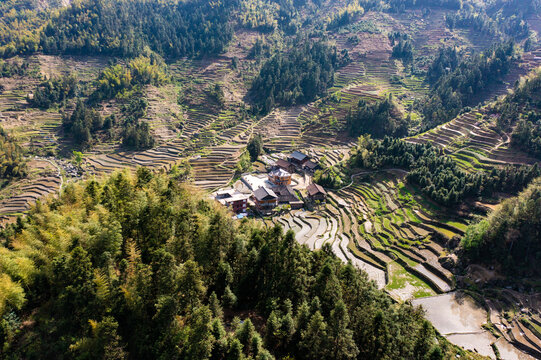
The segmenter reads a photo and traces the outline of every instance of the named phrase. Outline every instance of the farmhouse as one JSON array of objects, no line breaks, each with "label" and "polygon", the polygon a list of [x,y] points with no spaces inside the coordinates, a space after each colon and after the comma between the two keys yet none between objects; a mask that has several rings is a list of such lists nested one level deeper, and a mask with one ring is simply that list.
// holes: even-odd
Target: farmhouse
[{"label": "farmhouse", "polygon": [[228,189],[226,190],[222,190],[217,192],[215,196],[215,200],[219,202],[223,205],[229,208],[234,212],[238,214],[246,212],[248,203],[248,199],[250,198],[250,195],[242,193],[236,190],[232,189]]},{"label": "farmhouse", "polygon": [[303,169],[308,173],[314,173],[315,171],[316,170],[320,168],[319,164],[316,163],[310,160],[309,160],[304,164]]},{"label": "farmhouse", "polygon": [[302,168],[307,161],[309,160],[308,156],[298,151],[294,151],[293,154],[292,152],[289,159],[291,163]]},{"label": "farmhouse", "polygon": [[266,213],[271,211],[277,206],[278,202],[278,197],[272,189],[261,187],[254,191],[254,201],[257,209],[262,212]]},{"label": "farmhouse", "polygon": [[291,173],[287,172],[287,171],[280,168],[281,169],[276,169],[271,171],[268,175],[268,178],[271,183],[277,186],[291,185]]},{"label": "farmhouse", "polygon": [[317,184],[313,183],[307,187],[308,198],[313,201],[325,201],[326,199],[327,194],[323,187]]},{"label": "farmhouse", "polygon": [[298,198],[293,189],[290,185],[285,186],[279,186],[273,189],[273,190],[278,197],[278,202],[281,204],[289,204],[291,207],[291,209],[299,209],[303,207],[303,202]]},{"label": "farmhouse", "polygon": [[295,171],[295,165],[290,162],[283,159],[278,159],[275,164],[276,164],[276,168],[279,168],[289,172],[290,173],[296,172]]}]

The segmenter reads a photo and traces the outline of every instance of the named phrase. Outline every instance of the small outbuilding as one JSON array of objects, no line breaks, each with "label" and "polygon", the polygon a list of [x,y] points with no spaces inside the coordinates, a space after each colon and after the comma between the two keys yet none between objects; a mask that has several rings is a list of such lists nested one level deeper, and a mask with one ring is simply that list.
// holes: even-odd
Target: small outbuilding
[{"label": "small outbuilding", "polygon": [[219,202],[223,205],[229,208],[237,214],[246,212],[248,203],[248,199],[250,198],[250,195],[239,192],[233,189],[226,189],[228,190],[223,190],[216,193],[215,200]]},{"label": "small outbuilding", "polygon": [[289,185],[285,186],[279,186],[272,189],[278,197],[278,202],[281,204],[287,204],[291,206],[291,209],[299,209],[303,207],[304,203],[299,199],[295,193],[294,189]]},{"label": "small outbuilding", "polygon": [[308,156],[298,151],[294,151],[290,156],[289,159],[291,163],[302,168],[305,163],[309,160]]},{"label": "small outbuilding", "polygon": [[321,185],[313,183],[307,187],[308,198],[313,201],[320,201],[322,202],[326,200],[327,193],[326,192]]},{"label": "small outbuilding", "polygon": [[275,164],[275,167],[281,169],[282,169],[290,173],[294,173],[295,171],[295,165],[290,162],[283,159],[278,159]]},{"label": "small outbuilding", "polygon": [[310,160],[309,160],[304,164],[303,168],[305,171],[311,174],[313,174],[316,170],[320,168],[319,164],[316,163]]}]

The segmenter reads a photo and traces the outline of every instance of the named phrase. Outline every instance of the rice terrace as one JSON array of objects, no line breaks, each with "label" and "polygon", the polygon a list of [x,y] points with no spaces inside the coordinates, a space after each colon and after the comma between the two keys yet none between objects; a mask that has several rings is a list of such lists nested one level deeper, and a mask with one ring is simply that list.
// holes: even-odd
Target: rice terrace
[{"label": "rice terrace", "polygon": [[541,2],[537,0],[163,0],[5,0],[0,5],[0,356],[9,359],[431,359],[541,359]]}]

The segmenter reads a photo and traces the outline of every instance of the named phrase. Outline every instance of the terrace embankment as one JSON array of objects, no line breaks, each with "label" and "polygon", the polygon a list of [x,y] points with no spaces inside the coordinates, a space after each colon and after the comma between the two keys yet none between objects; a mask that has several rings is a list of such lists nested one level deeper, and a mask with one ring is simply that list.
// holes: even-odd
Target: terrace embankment
[{"label": "terrace embankment", "polygon": [[495,126],[495,118],[487,115],[485,110],[473,111],[460,115],[449,122],[416,136],[404,140],[412,143],[431,143],[436,146],[442,148],[466,171],[475,171],[481,169],[490,169],[496,166],[503,166],[511,164],[518,165],[526,164],[531,165],[538,161],[519,151],[510,147],[509,135],[498,132]]},{"label": "terrace embankment", "polygon": [[63,182],[59,169],[49,161],[43,160],[31,160],[29,166],[32,172],[25,178],[14,182],[9,185],[0,192],[0,225],[14,221],[18,215],[21,215],[26,212],[40,199],[50,194],[56,194]]},{"label": "terrace embankment", "polygon": [[401,173],[391,173],[381,173],[372,179],[356,180],[344,189],[329,192],[327,202],[318,206],[312,211],[298,210],[274,219],[274,223],[279,223],[286,229],[296,230],[296,240],[312,249],[319,249],[325,244],[329,244],[335,253],[344,261],[349,261],[367,272],[370,278],[395,297],[402,300],[448,292],[454,288],[454,278],[452,273],[441,266],[439,259],[445,252],[444,247],[434,239],[442,239],[441,243],[463,233],[467,224],[449,219],[441,219],[414,201],[410,192],[401,181]]},{"label": "terrace embankment", "polygon": [[[452,292],[447,294],[413,300],[412,303],[423,307],[426,312],[426,316],[440,333],[454,343],[466,349],[472,350],[489,357],[496,358],[495,348],[501,359],[522,360],[539,358],[539,339],[519,321],[507,322],[502,314],[502,306],[499,302],[492,300],[484,300],[476,296],[476,300],[464,292]],[[516,304],[526,306],[530,309],[537,304],[527,302],[511,295],[507,295]],[[483,301],[482,305],[477,301]]]}]

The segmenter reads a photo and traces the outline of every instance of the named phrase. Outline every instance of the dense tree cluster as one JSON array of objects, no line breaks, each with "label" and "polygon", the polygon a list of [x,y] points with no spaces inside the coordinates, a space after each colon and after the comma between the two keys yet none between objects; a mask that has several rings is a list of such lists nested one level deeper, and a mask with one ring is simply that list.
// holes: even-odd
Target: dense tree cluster
[{"label": "dense tree cluster", "polygon": [[155,145],[155,140],[152,135],[151,130],[147,122],[140,119],[146,116],[147,102],[144,98],[134,96],[121,107],[121,119],[118,120],[114,114],[104,118],[96,111],[82,101],[78,99],[75,109],[71,115],[64,115],[63,120],[64,136],[71,140],[76,144],[86,148],[91,147],[96,141],[107,139],[111,140],[120,138],[123,146],[132,149],[142,150],[150,148]]},{"label": "dense tree cluster", "polygon": [[509,167],[499,169],[495,168],[487,172],[466,173],[450,157],[445,155],[442,150],[429,144],[413,144],[387,137],[382,140],[375,140],[367,136],[361,136],[350,160],[351,166],[373,169],[379,169],[387,167],[396,167],[410,171],[406,178],[409,183],[419,187],[422,192],[436,202],[448,206],[454,205],[463,201],[468,198],[476,198],[480,196],[491,196],[497,192],[515,193],[522,190],[526,186],[536,177],[541,175],[541,171],[537,166]]},{"label": "dense tree cluster", "polygon": [[[30,212],[28,219],[4,229],[0,273],[1,298],[0,355],[7,358],[148,359],[242,359],[267,360],[290,357],[297,359],[431,359],[454,358],[457,350],[466,358],[466,353],[453,347],[443,337],[437,338],[434,329],[423,317],[423,312],[407,303],[396,304],[359,270],[335,257],[329,246],[314,252],[296,242],[292,231],[284,235],[280,227],[265,229],[249,220],[235,223],[224,209],[179,183],[140,168],[136,174],[118,173],[100,182],[93,180],[66,186],[59,198],[39,205]],[[33,326],[21,326],[23,321]]]},{"label": "dense tree cluster", "polygon": [[78,81],[74,75],[68,75],[64,76],[58,77],[46,80],[37,86],[31,95],[26,99],[31,106],[43,109],[47,109],[57,104],[59,104],[70,98],[73,98],[76,94]]},{"label": "dense tree cluster", "polygon": [[307,41],[302,44],[298,44],[286,53],[278,53],[265,63],[251,86],[251,92],[255,98],[259,108],[264,112],[268,112],[276,105],[291,105],[313,101],[317,96],[325,94],[326,90],[334,82],[334,72],[344,61],[346,54],[338,54],[336,49],[323,42],[313,42]]},{"label": "dense tree cluster", "polygon": [[403,34],[398,32],[394,32],[389,34],[389,39],[393,47],[392,52],[392,57],[397,59],[401,59],[406,62],[411,62],[413,59],[413,45],[411,39],[407,34]]},{"label": "dense tree cluster", "polygon": [[138,150],[142,150],[152,148],[155,144],[155,140],[151,133],[150,124],[140,119],[146,116],[146,111],[149,103],[143,98],[139,97],[133,97],[122,109],[122,113],[123,117],[122,122],[122,143],[125,147]]},{"label": "dense tree cluster", "polygon": [[266,42],[264,38],[257,38],[254,44],[250,50],[249,55],[250,58],[257,59],[266,58],[271,56],[271,46],[270,44]]},{"label": "dense tree cluster", "polygon": [[111,99],[121,95],[125,97],[134,92],[140,90],[143,85],[160,85],[166,82],[167,78],[165,65],[161,59],[153,54],[148,56],[141,56],[132,60],[125,66],[118,64],[112,65],[101,71],[96,82],[96,90],[91,94],[90,99],[94,102],[106,99]]},{"label": "dense tree cluster", "polygon": [[230,10],[238,1],[227,1],[211,2],[200,0],[186,2],[172,0],[160,1],[126,0],[113,1],[107,0],[87,0],[74,2],[67,8],[52,18],[41,34],[40,45],[44,52],[55,54],[104,54],[118,56],[136,56],[142,53],[146,46],[165,57],[172,58],[221,53],[232,37],[233,30],[229,20]]},{"label": "dense tree cluster", "polygon": [[539,11],[539,0],[514,0],[510,1],[506,0],[497,0],[481,4],[468,4],[455,13],[446,14],[446,24],[450,29],[457,28],[468,28],[473,30],[477,33],[482,33],[488,35],[497,36],[503,34],[519,39],[529,36],[530,28],[526,19],[528,15],[535,14]]},{"label": "dense tree cluster", "polygon": [[509,275],[528,277],[541,275],[539,264],[541,260],[541,243],[539,239],[541,232],[541,178],[538,178],[525,190],[516,197],[504,201],[498,209],[491,213],[487,219],[469,227],[462,241],[462,245],[468,257],[473,261],[497,266],[500,271]]},{"label": "dense tree cluster", "polygon": [[[118,64],[112,65],[102,70],[96,81],[96,87],[86,103],[78,101],[75,111],[69,116],[64,117],[63,122],[65,134],[74,140],[76,144],[88,147],[98,138],[121,139],[123,146],[133,149],[141,150],[153,147],[155,143],[149,124],[141,119],[145,116],[148,105],[142,94],[143,86],[148,85],[160,85],[167,81],[166,69],[162,59],[153,54],[138,57],[130,61],[126,65]],[[101,100],[117,98],[118,102],[123,103],[121,110],[121,117],[118,121],[114,114],[104,119],[94,110],[89,106]],[[115,129],[120,126],[120,130]]]},{"label": "dense tree cluster", "polygon": [[278,26],[278,13],[280,9],[280,5],[277,3],[264,0],[243,0],[241,3],[241,7],[239,13],[239,21],[242,26],[253,29],[257,29],[265,32],[275,30]]},{"label": "dense tree cluster", "polygon": [[0,78],[6,77],[7,78],[15,76],[21,76],[28,75],[33,69],[33,68],[28,61],[21,61],[23,62],[15,61],[5,61],[0,59]]},{"label": "dense tree cluster", "polygon": [[327,188],[333,189],[337,189],[344,186],[343,180],[343,175],[340,171],[340,168],[333,166],[327,168],[315,171],[313,178],[314,182]]},{"label": "dense tree cluster", "polygon": [[402,12],[408,9],[433,6],[436,7],[443,7],[449,9],[457,10],[461,8],[462,4],[462,0],[387,0],[391,11],[396,12]]},{"label": "dense tree cluster", "polygon": [[429,84],[433,85],[443,76],[454,71],[458,66],[462,59],[462,54],[459,53],[455,47],[441,47],[438,52],[433,61],[428,66],[426,78]]},{"label": "dense tree cluster", "polygon": [[0,127],[0,188],[4,186],[6,183],[14,178],[24,177],[26,174],[26,162],[23,155],[23,151],[19,145]]},{"label": "dense tree cluster", "polygon": [[492,19],[486,15],[465,11],[461,11],[454,14],[446,14],[446,24],[450,29],[459,28],[470,28],[474,30],[478,33],[495,36],[500,33],[500,29],[505,33],[520,39],[528,36],[530,30],[527,22],[515,16],[515,17],[500,22]]},{"label": "dense tree cluster", "polygon": [[456,116],[464,106],[474,105],[478,95],[492,85],[503,78],[509,71],[515,55],[514,46],[514,42],[509,42],[491,48],[483,53],[475,55],[462,61],[453,71],[443,76],[434,84],[428,97],[422,104],[422,112],[424,116],[424,124],[425,128],[430,128],[450,120]]},{"label": "dense tree cluster", "polygon": [[101,115],[96,111],[90,108],[82,101],[78,100],[74,111],[69,116],[65,114],[62,121],[64,132],[64,136],[75,142],[75,144],[80,145],[87,148],[91,143],[93,139],[93,135],[100,130],[102,130],[104,125],[104,121]]},{"label": "dense tree cluster", "polygon": [[407,135],[408,126],[408,122],[402,115],[390,97],[383,100],[372,102],[359,101],[357,108],[349,111],[348,115],[346,116],[347,128],[350,136],[355,137],[365,134],[369,134],[377,138],[382,138],[386,136],[402,137]]},{"label": "dense tree cluster", "polygon": [[260,155],[264,154],[263,141],[261,134],[257,134],[252,137],[248,143],[247,148],[246,148],[249,154],[250,158],[252,162],[256,161]]},{"label": "dense tree cluster", "polygon": [[124,117],[123,121],[122,144],[126,147],[134,149],[141,150],[152,148],[155,144],[155,140],[152,135],[149,124],[145,121],[140,120],[146,115],[146,110],[148,106],[147,101],[141,98],[133,98],[127,105],[123,107],[122,112]]},{"label": "dense tree cluster", "polygon": [[134,124],[129,124],[124,128],[122,143],[124,147],[140,150],[148,149],[153,147],[155,143],[155,140],[152,135],[148,122],[144,121],[139,121]]},{"label": "dense tree cluster", "polygon": [[511,140],[511,145],[522,150],[537,158],[541,159],[541,114],[532,112],[530,112],[527,117],[519,120],[512,133]]},{"label": "dense tree cluster", "polygon": [[45,2],[41,1],[41,7],[35,0],[5,0],[0,2],[0,57],[10,57],[19,54],[26,54],[36,52],[39,48],[39,33],[40,29],[47,21],[49,17],[47,9],[38,9],[49,3],[53,7],[59,6],[59,1],[53,0]]},{"label": "dense tree cluster", "polygon": [[526,78],[523,83],[516,87],[513,93],[509,95],[500,103],[496,104],[494,111],[499,115],[497,121],[498,127],[502,130],[507,131],[512,128],[511,142],[512,146],[522,150],[540,159],[541,156],[541,72],[537,71],[531,76]]},{"label": "dense tree cluster", "polygon": [[335,13],[331,17],[328,21],[327,25],[327,29],[330,30],[342,27],[351,23],[355,20],[360,16],[364,15],[364,7],[360,6],[358,1],[354,1],[341,8]]}]

